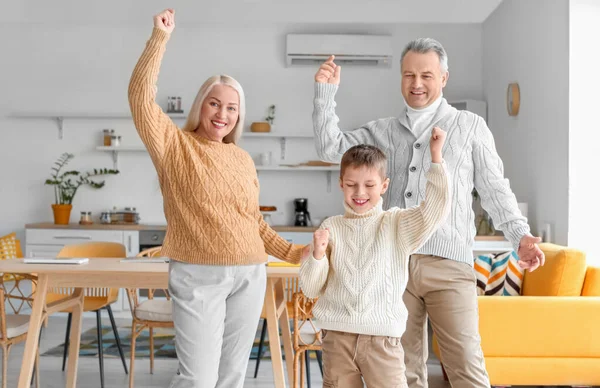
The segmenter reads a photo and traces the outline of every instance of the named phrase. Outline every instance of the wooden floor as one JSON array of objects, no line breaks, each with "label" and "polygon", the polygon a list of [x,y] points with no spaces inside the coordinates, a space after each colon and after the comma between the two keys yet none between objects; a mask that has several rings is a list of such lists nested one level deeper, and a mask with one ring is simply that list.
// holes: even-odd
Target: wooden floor
[{"label": "wooden floor", "polygon": [[[149,359],[136,360],[136,369],[135,373],[136,387],[153,388],[161,388],[168,387],[171,379],[177,368],[177,361],[170,359],[155,359],[155,368],[153,376],[149,372]],[[62,357],[41,357],[41,386],[47,388],[65,387],[65,373],[61,371]],[[79,362],[77,387],[84,388],[95,388],[100,387],[98,358],[80,357]],[[54,316],[50,318],[48,327],[44,329],[41,344],[42,353],[49,349],[63,343],[66,324],[66,318]],[[128,377],[124,372],[120,358],[105,358],[105,388],[128,387]],[[268,388],[273,387],[273,380],[271,364],[268,360],[261,361],[258,378],[253,379],[254,360],[250,360],[244,387],[259,388]],[[23,344],[14,347],[10,354],[8,376],[8,387],[16,387],[20,368],[23,349]],[[429,388],[449,388],[449,384],[444,382],[441,375],[441,368],[435,359],[430,359],[428,364],[429,372]],[[312,383],[315,388],[322,386],[322,380],[318,366],[314,360],[311,364]],[[83,324],[83,331],[95,327],[95,318],[85,318]],[[117,324],[130,324],[130,321],[117,320]]]}]

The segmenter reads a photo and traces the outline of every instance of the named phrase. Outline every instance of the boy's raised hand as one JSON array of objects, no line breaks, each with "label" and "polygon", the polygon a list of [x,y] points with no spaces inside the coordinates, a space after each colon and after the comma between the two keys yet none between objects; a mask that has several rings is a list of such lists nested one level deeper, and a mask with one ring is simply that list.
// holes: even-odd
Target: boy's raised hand
[{"label": "boy's raised hand", "polygon": [[430,141],[430,149],[432,161],[434,163],[442,163],[442,149],[445,142],[446,136],[446,132],[438,127],[434,127],[432,131],[432,135]]},{"label": "boy's raised hand", "polygon": [[326,83],[339,85],[340,81],[341,70],[341,66],[334,63],[335,55],[331,55],[320,67],[315,76],[315,81],[319,83]]},{"label": "boy's raised hand", "polygon": [[325,254],[328,245],[329,239],[329,229],[319,229],[314,232],[313,245],[314,245],[313,254],[314,259],[322,259]]}]

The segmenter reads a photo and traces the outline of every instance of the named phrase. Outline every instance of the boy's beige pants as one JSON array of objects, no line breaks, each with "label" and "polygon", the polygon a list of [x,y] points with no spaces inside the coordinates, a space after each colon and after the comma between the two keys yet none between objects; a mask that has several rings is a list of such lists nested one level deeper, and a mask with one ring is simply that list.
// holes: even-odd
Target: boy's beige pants
[{"label": "boy's beige pants", "polygon": [[363,388],[366,383],[367,388],[407,388],[405,374],[403,349],[400,342],[400,338],[394,337],[364,335],[327,330],[323,334],[323,365],[324,369],[323,388]]},{"label": "boy's beige pants", "polygon": [[490,384],[485,367],[483,355],[480,344],[478,306],[476,287],[476,280],[473,268],[468,264],[435,256],[415,254],[411,256],[409,264],[409,278],[406,291],[403,299],[409,313],[406,330],[402,337],[402,344],[404,349],[407,381],[410,388],[428,388],[426,362],[428,358],[427,320],[428,315],[438,341],[443,365],[453,388],[489,388]]}]

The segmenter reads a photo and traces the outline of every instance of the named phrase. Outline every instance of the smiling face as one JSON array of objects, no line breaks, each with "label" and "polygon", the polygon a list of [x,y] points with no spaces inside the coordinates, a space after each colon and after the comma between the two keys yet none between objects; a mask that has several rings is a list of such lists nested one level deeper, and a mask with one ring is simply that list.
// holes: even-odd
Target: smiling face
[{"label": "smiling face", "polygon": [[239,115],[239,104],[240,106],[239,96],[236,90],[229,86],[221,84],[217,84],[211,90],[205,99],[202,104],[200,116],[200,124],[197,130],[198,134],[212,141],[222,142],[224,137],[228,135],[234,128],[238,121]]},{"label": "smiling face", "polygon": [[441,95],[443,87],[445,87],[449,76],[448,71],[443,71],[438,54],[434,51],[430,51],[426,53],[420,53],[413,51],[408,51],[404,57],[401,64],[402,78],[402,95],[409,106],[414,109],[421,109],[430,105]]},{"label": "smiling face", "polygon": [[345,201],[356,213],[361,214],[365,213],[377,205],[381,197],[387,190],[389,183],[389,179],[383,177],[379,168],[366,166],[349,166],[345,168],[343,175],[340,179],[340,185],[343,192]]}]

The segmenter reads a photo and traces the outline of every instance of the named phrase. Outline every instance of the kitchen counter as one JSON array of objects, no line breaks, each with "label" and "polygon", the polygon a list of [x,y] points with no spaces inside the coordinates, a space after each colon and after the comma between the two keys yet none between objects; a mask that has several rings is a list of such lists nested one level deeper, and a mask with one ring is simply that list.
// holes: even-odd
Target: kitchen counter
[{"label": "kitchen counter", "polygon": [[[66,225],[57,225],[51,222],[45,223],[34,223],[25,225],[25,229],[54,229],[77,230],[135,230],[139,231],[144,230],[166,230],[166,225],[136,224],[138,225],[126,224],[107,224],[95,223],[91,225],[81,225],[77,223],[73,223]],[[272,226],[273,229],[278,232],[305,232],[310,233],[314,232],[317,228],[313,227],[279,226]]]}]

